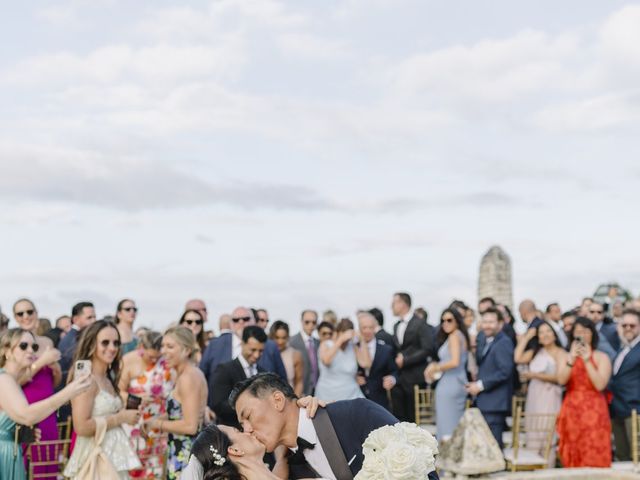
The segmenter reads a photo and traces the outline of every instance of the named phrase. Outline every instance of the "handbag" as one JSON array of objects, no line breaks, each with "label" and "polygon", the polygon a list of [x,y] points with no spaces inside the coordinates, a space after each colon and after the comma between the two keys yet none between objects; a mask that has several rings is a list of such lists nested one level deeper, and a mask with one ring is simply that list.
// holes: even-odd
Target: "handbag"
[{"label": "handbag", "polygon": [[93,441],[93,448],[82,467],[78,472],[76,477],[85,480],[120,480],[118,472],[103,450],[101,445],[104,439],[107,428],[107,422],[105,418],[101,417],[94,418],[96,425],[96,429]]}]

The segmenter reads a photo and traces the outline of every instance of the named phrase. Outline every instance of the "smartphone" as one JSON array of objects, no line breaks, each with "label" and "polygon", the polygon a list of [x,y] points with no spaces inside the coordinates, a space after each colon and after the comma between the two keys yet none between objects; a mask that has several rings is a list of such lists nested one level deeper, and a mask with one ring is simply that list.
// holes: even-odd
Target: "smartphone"
[{"label": "smartphone", "polygon": [[580,345],[584,345],[585,344],[584,342],[584,338],[583,340],[582,336],[576,336],[575,339]]},{"label": "smartphone", "polygon": [[138,396],[130,394],[129,394],[127,398],[126,409],[129,410],[137,410],[142,402],[142,398]]},{"label": "smartphone", "polygon": [[74,378],[85,376],[91,374],[91,369],[92,365],[90,360],[79,360],[75,362],[74,373]]},{"label": "smartphone", "polygon": [[30,427],[22,425],[17,425],[15,433],[17,443],[27,444],[34,443],[36,440],[35,431],[35,427]]}]

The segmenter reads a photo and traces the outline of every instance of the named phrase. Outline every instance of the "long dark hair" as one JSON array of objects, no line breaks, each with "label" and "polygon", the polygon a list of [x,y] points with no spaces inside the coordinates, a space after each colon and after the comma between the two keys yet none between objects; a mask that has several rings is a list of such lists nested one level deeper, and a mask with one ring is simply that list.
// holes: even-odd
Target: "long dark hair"
[{"label": "long dark hair", "polygon": [[[463,317],[455,307],[453,308],[449,307],[444,310],[441,314],[440,318],[440,322],[442,325],[442,318],[446,313],[450,313],[454,318],[456,323],[457,329],[461,331],[466,341],[467,349],[470,345],[470,341],[466,326],[465,326]],[[437,341],[438,347],[442,345],[447,340],[448,336],[440,324],[437,334]]]},{"label": "long dark hair", "polygon": [[197,310],[189,309],[184,312],[179,321],[179,325],[182,325],[185,320],[186,315],[189,313],[194,313],[198,315],[200,320],[203,322],[201,326],[203,327],[196,337],[197,342],[201,352],[205,352],[204,351],[206,347],[206,343],[204,323],[204,319],[201,313]]},{"label": "long dark hair", "polygon": [[118,302],[117,307],[115,318],[115,323],[118,324],[120,323],[120,318],[119,320],[118,314],[122,311],[124,303],[129,301],[132,302],[134,301],[131,299],[125,298]]},{"label": "long dark hair", "polygon": [[[199,433],[193,444],[191,450],[191,454],[195,456],[202,466],[204,471],[203,480],[245,480],[245,477],[240,474],[238,468],[231,461],[228,456],[228,449],[232,444],[228,436],[223,432],[214,424],[210,424]],[[214,458],[214,454],[218,456]]]},{"label": "long dark hair", "polygon": [[542,321],[536,328],[536,335],[531,341],[531,345],[533,349],[533,353],[534,357],[543,347],[540,343],[539,338],[539,331],[542,326],[545,325],[549,327],[554,336],[554,344],[560,348],[563,348],[558,336],[556,332],[550,323],[546,321]]},{"label": "long dark hair", "polygon": [[[117,332],[118,341],[120,341],[120,335],[115,323],[107,320],[98,320],[87,327],[81,332],[75,354],[73,358],[72,367],[79,360],[93,360],[97,347],[97,337],[100,331],[107,328],[112,328]],[[120,371],[122,351],[120,346],[116,357],[107,369],[107,377],[111,383],[116,394],[119,395],[119,390],[118,385],[120,377]],[[74,367],[69,370],[67,384],[73,380]]]},{"label": "long dark hair", "polygon": [[578,316],[575,320],[568,338],[569,344],[573,343],[575,338],[574,334],[576,326],[579,325],[585,328],[590,330],[592,334],[591,346],[592,350],[596,350],[599,342],[599,335],[594,323],[589,319],[585,317]]}]

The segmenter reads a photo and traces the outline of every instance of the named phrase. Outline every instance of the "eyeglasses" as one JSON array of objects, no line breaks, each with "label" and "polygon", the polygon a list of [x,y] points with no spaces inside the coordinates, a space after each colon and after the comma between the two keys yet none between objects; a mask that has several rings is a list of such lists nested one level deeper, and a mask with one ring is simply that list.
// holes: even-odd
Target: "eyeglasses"
[{"label": "eyeglasses", "polygon": [[24,311],[19,312],[15,312],[16,317],[30,316],[34,314],[35,310],[33,309],[29,309]]},{"label": "eyeglasses", "polygon": [[441,321],[441,323],[455,323],[455,319],[453,318],[443,318]]},{"label": "eyeglasses", "polygon": [[317,324],[317,320],[305,320],[302,322],[306,325],[312,324],[315,325]]},{"label": "eyeglasses", "polygon": [[245,323],[250,321],[252,317],[248,316],[244,316],[246,317],[233,317],[232,320],[235,323],[242,321]]},{"label": "eyeglasses", "polygon": [[126,307],[122,308],[123,311],[132,312],[130,311],[137,312],[138,310],[138,308],[136,307]]},{"label": "eyeglasses", "polygon": [[32,350],[35,354],[39,349],[39,344],[35,343],[22,342],[18,344],[18,346],[22,351],[26,351],[30,346]]},{"label": "eyeglasses", "polygon": [[626,329],[633,329],[637,327],[638,327],[638,325],[632,324],[621,324],[621,328]]},{"label": "eyeglasses", "polygon": [[604,312],[601,310],[590,310],[589,313],[596,314],[601,314]]},{"label": "eyeglasses", "polygon": [[107,348],[111,342],[115,348],[119,348],[121,344],[120,340],[112,340],[114,341],[106,340],[107,339],[100,341],[100,345],[105,348]]},{"label": "eyeglasses", "polygon": [[319,336],[322,337],[328,336],[332,336],[332,332],[330,331],[326,331],[322,332],[319,332]]},{"label": "eyeglasses", "polygon": [[199,319],[197,320],[187,319],[182,322],[183,323],[185,323],[190,326],[194,324],[197,325],[201,325],[203,324],[203,320]]}]

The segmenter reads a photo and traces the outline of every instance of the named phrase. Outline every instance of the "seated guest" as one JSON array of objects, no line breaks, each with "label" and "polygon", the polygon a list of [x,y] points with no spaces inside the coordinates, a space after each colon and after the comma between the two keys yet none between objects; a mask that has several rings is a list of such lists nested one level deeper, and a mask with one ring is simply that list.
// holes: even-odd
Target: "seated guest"
[{"label": "seated guest", "polygon": [[267,335],[261,327],[255,325],[244,328],[240,355],[230,362],[223,363],[218,365],[213,375],[215,388],[213,395],[213,411],[217,414],[218,423],[239,428],[236,414],[228,400],[230,394],[235,384],[252,376],[262,371],[257,364],[264,351]]},{"label": "seated guest", "polygon": [[13,480],[24,480],[26,476],[21,449],[15,447],[14,438],[16,424],[29,425],[35,425],[51,415],[57,409],[72,398],[82,393],[92,386],[92,381],[88,376],[74,380],[59,392],[41,400],[29,404],[17,380],[25,375],[36,360],[35,353],[39,352],[39,346],[32,332],[19,328],[13,328],[0,333],[0,390],[2,394],[0,398],[0,479]]},{"label": "seated guest", "polygon": [[477,345],[476,359],[478,366],[478,380],[467,385],[466,389],[469,394],[476,397],[475,403],[482,413],[489,427],[499,446],[503,448],[502,434],[505,426],[505,420],[511,409],[511,404],[513,388],[514,362],[514,350],[513,343],[505,333],[501,331],[502,313],[495,308],[491,307],[484,310],[482,316],[481,325],[484,341]]},{"label": "seated guest", "polygon": [[315,396],[322,400],[329,401],[346,400],[358,398],[365,398],[356,380],[358,366],[365,369],[372,367],[368,346],[363,342],[354,342],[355,333],[353,323],[348,319],[342,319],[338,324],[333,340],[327,340],[320,345],[319,354],[320,363],[319,367],[320,373],[318,382],[316,386]]},{"label": "seated guest", "polygon": [[182,471],[187,464],[193,440],[201,428],[204,420],[207,397],[207,385],[203,375],[197,366],[195,359],[198,349],[197,342],[192,332],[185,327],[177,326],[168,329],[163,335],[161,352],[166,361],[168,366],[177,372],[174,390],[168,395],[166,409],[168,418],[155,417],[147,422],[146,429],[169,433],[166,466],[166,478],[170,480],[179,479]]},{"label": "seated guest", "polygon": [[435,387],[435,397],[437,436],[439,440],[451,436],[465,410],[467,396],[464,386],[467,382],[466,366],[470,343],[462,315],[454,308],[447,308],[441,313],[440,326],[437,336],[439,362],[432,362],[425,370],[425,380],[429,383],[435,382],[439,373],[441,377]]},{"label": "seated guest", "polygon": [[276,343],[280,351],[285,368],[287,372],[287,379],[295,392],[299,397],[303,396],[303,389],[304,385],[303,380],[304,375],[303,358],[301,352],[295,349],[289,345],[289,328],[288,324],[280,320],[276,320],[271,326],[269,334],[269,338]]},{"label": "seated guest", "polygon": [[392,348],[376,337],[376,331],[380,327],[374,316],[368,312],[360,312],[358,316],[360,342],[366,345],[369,351],[369,356],[372,365],[368,368],[359,367],[358,382],[365,397],[390,410],[389,399],[390,392],[397,380],[397,368]]},{"label": "seated guest", "polygon": [[640,411],[640,312],[629,309],[624,311],[619,325],[622,330],[623,349],[618,354],[613,364],[613,376],[609,386],[614,398],[610,406],[615,444],[615,456],[618,461],[631,461],[631,450],[630,446],[632,441],[631,414],[632,410]]},{"label": "seated guest", "polygon": [[557,422],[557,430],[559,437],[558,453],[564,467],[599,467],[608,468],[611,464],[611,425],[606,398],[603,392],[609,381],[611,374],[611,364],[607,355],[603,352],[597,350],[599,339],[597,329],[592,321],[583,317],[577,317],[569,337],[570,347],[568,360],[558,366],[558,383],[567,386],[565,395]]},{"label": "seated guest", "polygon": [[[231,327],[233,334],[229,335],[222,335],[211,340],[204,353],[200,362],[200,367],[203,372],[208,383],[209,396],[208,401],[209,408],[213,409],[213,394],[215,387],[213,380],[215,370],[219,364],[229,362],[240,355],[242,340],[242,332],[245,327],[255,325],[255,319],[251,311],[244,307],[237,307],[232,313]],[[259,366],[266,372],[274,372],[286,381],[287,375],[278,347],[273,341],[267,340],[263,354],[260,359]]]}]

